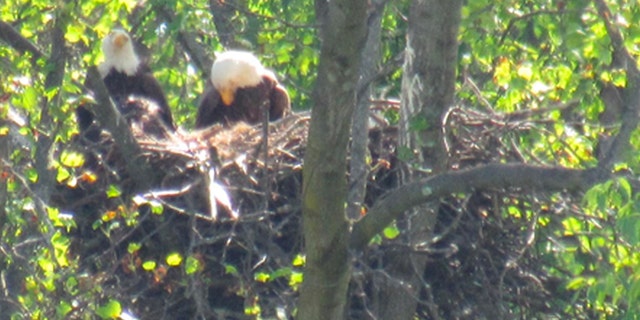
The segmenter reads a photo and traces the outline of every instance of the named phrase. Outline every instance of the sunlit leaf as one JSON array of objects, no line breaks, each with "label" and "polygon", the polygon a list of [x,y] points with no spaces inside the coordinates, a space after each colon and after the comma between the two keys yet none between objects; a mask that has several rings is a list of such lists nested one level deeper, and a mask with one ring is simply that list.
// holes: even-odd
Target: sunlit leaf
[{"label": "sunlit leaf", "polygon": [[148,260],[148,261],[143,262],[142,266],[144,270],[149,271],[151,271],[155,269],[157,264],[156,262],[152,260]]},{"label": "sunlit leaf", "polygon": [[60,318],[65,318],[67,314],[73,310],[73,306],[69,303],[65,301],[60,301],[57,307],[56,308],[56,316]]},{"label": "sunlit leaf", "polygon": [[78,152],[64,150],[60,156],[60,160],[62,164],[68,167],[76,168],[80,167],[85,164],[84,163],[85,160],[84,155]]},{"label": "sunlit leaf", "polygon": [[34,169],[27,169],[25,173],[28,180],[34,183],[38,181],[38,174],[36,170]]},{"label": "sunlit leaf", "polygon": [[292,263],[293,266],[299,267],[304,266],[306,261],[306,257],[303,255],[299,254],[297,255],[296,255]]},{"label": "sunlit leaf", "polygon": [[172,253],[166,256],[166,263],[170,266],[174,267],[178,266],[182,263],[183,257],[178,253]]},{"label": "sunlit leaf", "polygon": [[110,299],[105,305],[101,306],[96,310],[96,314],[103,319],[114,319],[118,317],[122,312],[122,308],[120,303],[116,300]]},{"label": "sunlit leaf", "polygon": [[385,238],[390,239],[395,239],[400,233],[400,232],[396,225],[394,224],[387,227],[383,230],[383,235],[384,233]]},{"label": "sunlit leaf", "polygon": [[299,285],[303,282],[303,273],[301,272],[293,272],[291,275],[289,283],[289,286],[293,287],[297,287]]},{"label": "sunlit leaf", "polygon": [[139,243],[135,242],[130,242],[127,247],[127,252],[131,254],[132,254],[138,251],[143,246]]},{"label": "sunlit leaf", "polygon": [[66,168],[62,167],[58,167],[56,178],[56,181],[60,183],[60,182],[64,181],[70,177],[71,175],[69,171]]},{"label": "sunlit leaf", "polygon": [[108,198],[113,198],[118,197],[121,195],[121,191],[119,187],[115,185],[112,184],[108,186],[106,192]]},{"label": "sunlit leaf", "polygon": [[262,272],[256,272],[258,273],[254,274],[254,279],[259,282],[265,283],[269,281],[271,278],[271,277],[268,273]]}]

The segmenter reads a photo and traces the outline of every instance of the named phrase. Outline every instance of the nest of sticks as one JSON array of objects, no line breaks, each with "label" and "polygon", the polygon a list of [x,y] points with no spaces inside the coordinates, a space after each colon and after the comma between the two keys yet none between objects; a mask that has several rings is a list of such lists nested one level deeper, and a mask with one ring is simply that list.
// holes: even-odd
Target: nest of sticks
[{"label": "nest of sticks", "polygon": [[[157,174],[150,189],[140,190],[135,181],[141,178],[126,173],[126,161],[107,133],[97,141],[77,140],[73,147],[85,154],[86,161],[75,183],[60,185],[54,204],[76,214],[78,227],[73,231],[74,247],[93,282],[102,284],[105,296],[131,301],[130,310],[143,318],[194,318],[198,316],[235,319],[252,318],[250,309],[258,305],[263,318],[293,313],[298,284],[294,275],[303,270],[293,261],[303,252],[301,218],[302,167],[309,122],[309,113],[298,113],[269,124],[266,142],[262,126],[237,125],[231,128],[216,126],[197,131],[166,134],[162,139],[145,132],[144,126],[131,125],[146,162]],[[435,231],[437,238],[425,252],[430,260],[424,273],[425,288],[417,299],[428,302],[420,305],[418,313],[426,318],[444,317],[454,319],[503,317],[506,305],[532,311],[528,314],[556,313],[548,302],[558,283],[543,270],[543,262],[528,250],[533,221],[503,216],[501,207],[524,198],[507,190],[479,190],[472,195],[442,199]],[[512,122],[508,118],[461,108],[453,108],[446,117],[446,137],[452,170],[498,160],[524,161],[524,156],[506,137],[526,134],[531,128],[526,121]],[[372,158],[365,205],[372,205],[378,196],[398,185],[399,162],[396,158],[397,127],[384,124],[371,129],[369,147]],[[354,278],[349,315],[353,318],[367,318],[379,269],[385,269],[384,253],[404,246],[409,251],[415,250],[398,240],[386,240],[366,252],[355,265],[364,276]],[[169,265],[166,255],[177,251],[195,266],[191,273],[185,274],[185,269]],[[547,199],[530,195],[525,200],[541,211]],[[158,262],[155,268],[145,270],[143,263],[150,260]],[[140,244],[139,250],[131,250],[130,243]],[[112,194],[114,186],[120,191]]]}]

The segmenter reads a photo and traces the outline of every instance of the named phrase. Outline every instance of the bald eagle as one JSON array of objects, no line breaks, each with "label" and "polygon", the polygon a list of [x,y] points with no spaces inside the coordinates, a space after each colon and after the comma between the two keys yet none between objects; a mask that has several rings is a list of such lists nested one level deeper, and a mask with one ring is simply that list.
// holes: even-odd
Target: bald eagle
[{"label": "bald eagle", "polygon": [[207,83],[204,95],[201,99],[196,119],[196,128],[202,128],[217,123],[221,123],[226,126],[242,121],[251,124],[260,123],[263,119],[263,107],[268,108],[270,121],[280,119],[290,111],[290,102],[288,94],[285,88],[279,84],[273,72],[267,70],[252,53],[241,51],[227,51],[219,54],[212,66],[210,78]]},{"label": "bald eagle", "polygon": [[169,106],[165,95],[160,85],[153,75],[149,67],[144,63],[141,60],[134,50],[133,44],[129,35],[123,29],[114,29],[103,41],[102,48],[105,60],[97,67],[109,92],[118,107],[120,107],[125,104],[131,95],[148,99],[156,103],[159,108],[158,114],[166,126],[166,127],[175,132],[175,126]]}]

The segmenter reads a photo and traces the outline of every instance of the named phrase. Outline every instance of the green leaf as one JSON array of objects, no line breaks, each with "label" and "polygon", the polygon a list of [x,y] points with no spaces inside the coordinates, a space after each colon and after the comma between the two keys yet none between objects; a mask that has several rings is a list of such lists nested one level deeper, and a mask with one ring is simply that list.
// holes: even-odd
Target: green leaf
[{"label": "green leaf", "polygon": [[67,28],[67,32],[65,34],[65,39],[71,43],[75,43],[80,41],[83,37],[85,31],[82,24],[69,24]]},{"label": "green leaf", "polygon": [[65,283],[65,289],[70,293],[75,296],[78,292],[78,281],[76,277],[72,276],[70,277],[69,277]]},{"label": "green leaf", "polygon": [[264,272],[259,272],[254,275],[254,279],[259,282],[264,283],[268,282],[270,279],[271,278],[269,274]]},{"label": "green leaf", "polygon": [[225,269],[225,274],[229,274],[237,276],[239,273],[236,267],[232,265],[228,264],[226,264],[224,265]]},{"label": "green leaf", "polygon": [[283,267],[285,268],[280,268],[270,274],[271,278],[270,276],[271,280],[272,280],[283,277],[287,277],[292,273],[292,269],[287,267]]},{"label": "green leaf", "polygon": [[303,273],[301,272],[293,272],[291,275],[289,282],[289,286],[293,287],[297,287],[299,285],[303,282]]},{"label": "green leaf", "polygon": [[38,174],[36,170],[30,168],[25,171],[25,174],[27,178],[30,182],[35,183],[38,181]]},{"label": "green leaf", "polygon": [[151,271],[155,269],[157,264],[155,261],[151,260],[146,260],[142,265],[143,269],[147,271]]},{"label": "green leaf", "polygon": [[121,191],[119,187],[115,185],[112,184],[107,187],[106,194],[108,198],[113,198],[118,197],[121,195]]},{"label": "green leaf", "polygon": [[102,220],[103,219],[99,219],[95,220],[92,224],[92,229],[95,230],[96,230],[101,227],[104,223]]},{"label": "green leaf", "polygon": [[122,313],[122,309],[121,305],[118,301],[111,299],[108,303],[100,307],[96,310],[96,314],[102,318],[103,319],[114,319],[118,317]]},{"label": "green leaf", "polygon": [[387,227],[383,230],[383,235],[384,233],[385,238],[389,239],[393,239],[397,237],[400,233],[400,232],[396,225],[394,224]]},{"label": "green leaf", "polygon": [[71,175],[69,171],[66,168],[62,167],[58,167],[56,178],[56,181],[59,183],[64,181],[68,179]]},{"label": "green leaf", "polygon": [[78,152],[65,150],[61,153],[60,159],[61,163],[67,167],[76,168],[83,166],[85,161],[84,155]]},{"label": "green leaf", "polygon": [[35,110],[37,106],[38,96],[37,90],[32,86],[25,88],[23,95],[22,93],[22,98],[21,102],[23,107],[28,110]]},{"label": "green leaf", "polygon": [[178,253],[170,253],[166,258],[166,263],[170,266],[174,267],[178,266],[182,263],[183,257]]},{"label": "green leaf", "polygon": [[132,242],[128,244],[127,251],[128,253],[132,254],[138,251],[142,246],[140,243],[134,242]]},{"label": "green leaf", "polygon": [[200,261],[192,256],[188,256],[185,262],[185,270],[186,274],[191,274],[195,273],[200,270],[201,266]]},{"label": "green leaf", "polygon": [[56,314],[58,318],[65,318],[66,315],[73,310],[73,308],[71,304],[65,301],[60,301],[57,307],[56,308]]},{"label": "green leaf", "polygon": [[164,210],[164,207],[162,203],[158,201],[153,200],[148,202],[151,208],[151,212],[158,215],[162,214]]},{"label": "green leaf", "polygon": [[616,222],[617,227],[625,240],[629,242],[631,246],[636,246],[640,245],[640,213],[635,213],[633,214],[629,214],[618,218]]},{"label": "green leaf", "polygon": [[293,266],[300,267],[304,266],[306,261],[306,256],[302,255],[303,254],[300,254],[296,255],[292,263]]},{"label": "green leaf", "polygon": [[55,269],[55,264],[51,259],[47,258],[43,255],[41,255],[38,260],[38,264],[42,270],[46,273],[52,273]]}]

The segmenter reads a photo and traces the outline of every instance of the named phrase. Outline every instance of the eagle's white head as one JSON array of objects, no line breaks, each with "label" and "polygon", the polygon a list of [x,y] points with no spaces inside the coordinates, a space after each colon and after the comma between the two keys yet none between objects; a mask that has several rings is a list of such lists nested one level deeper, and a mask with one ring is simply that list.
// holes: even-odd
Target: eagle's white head
[{"label": "eagle's white head", "polygon": [[257,86],[262,80],[263,76],[271,74],[271,72],[265,69],[257,58],[250,52],[230,50],[219,54],[212,66],[210,78],[213,85],[220,94],[224,104],[228,106],[232,104],[234,99],[236,90],[242,88]]},{"label": "eagle's white head", "polygon": [[135,74],[138,68],[140,61],[134,50],[133,44],[131,39],[127,32],[121,29],[114,29],[103,39],[102,48],[105,60],[105,61],[100,64],[98,68],[102,76],[105,77],[109,72],[112,67],[117,71],[122,72],[130,76]]}]

